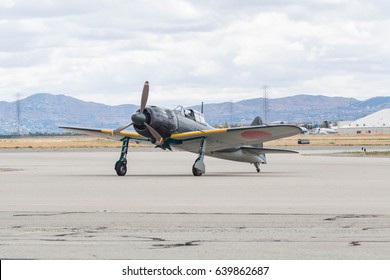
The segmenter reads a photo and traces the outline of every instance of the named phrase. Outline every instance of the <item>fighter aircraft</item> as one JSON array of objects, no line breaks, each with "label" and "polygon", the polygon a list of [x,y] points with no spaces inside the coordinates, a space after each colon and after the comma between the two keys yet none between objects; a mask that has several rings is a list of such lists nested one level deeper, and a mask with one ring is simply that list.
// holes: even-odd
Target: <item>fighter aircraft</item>
[{"label": "fighter aircraft", "polygon": [[[149,94],[149,84],[146,80],[143,88],[140,107],[131,117],[131,122],[114,130],[104,129],[97,129],[63,126],[59,127],[72,132],[107,138],[116,139],[122,141],[122,145],[120,157],[114,168],[118,176],[124,176],[127,172],[127,162],[128,146],[130,141],[151,143],[162,149],[172,150],[172,147],[195,153],[198,155],[192,167],[193,176],[200,176],[206,172],[204,161],[205,155],[223,159],[250,163],[254,165],[258,173],[260,164],[266,164],[266,153],[297,153],[294,151],[263,148],[263,142],[291,136],[301,133],[301,128],[291,125],[263,125],[260,117],[256,117],[250,126],[230,128],[214,128],[206,123],[203,112],[199,112],[179,106],[172,110],[154,106],[146,106]],[[130,125],[137,132],[125,131]]]}]

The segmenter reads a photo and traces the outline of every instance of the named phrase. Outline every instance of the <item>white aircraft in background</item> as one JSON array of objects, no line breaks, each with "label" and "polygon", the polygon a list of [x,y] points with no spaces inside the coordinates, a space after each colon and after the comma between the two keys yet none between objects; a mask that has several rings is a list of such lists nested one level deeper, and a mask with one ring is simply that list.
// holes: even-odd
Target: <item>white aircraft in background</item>
[{"label": "white aircraft in background", "polygon": [[337,126],[333,126],[329,121],[324,121],[325,126],[324,128],[316,127],[314,131],[314,134],[333,134],[338,133],[338,128]]}]

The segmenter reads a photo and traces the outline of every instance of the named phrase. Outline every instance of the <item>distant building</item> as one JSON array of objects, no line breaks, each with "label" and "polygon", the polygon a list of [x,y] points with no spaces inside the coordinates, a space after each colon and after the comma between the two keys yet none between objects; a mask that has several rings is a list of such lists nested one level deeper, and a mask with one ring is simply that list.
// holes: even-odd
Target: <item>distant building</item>
[{"label": "distant building", "polygon": [[384,109],[379,111],[362,118],[355,121],[347,122],[340,122],[338,130],[339,134],[390,134],[390,109]]}]

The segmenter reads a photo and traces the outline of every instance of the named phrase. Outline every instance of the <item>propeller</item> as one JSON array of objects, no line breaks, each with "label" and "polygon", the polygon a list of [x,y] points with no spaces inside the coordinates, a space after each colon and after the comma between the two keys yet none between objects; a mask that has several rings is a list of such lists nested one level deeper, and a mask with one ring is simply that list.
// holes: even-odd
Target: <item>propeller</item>
[{"label": "propeller", "polygon": [[164,142],[164,140],[162,136],[152,127],[145,122],[144,124],[152,135],[156,140],[157,146],[162,146]]},{"label": "propeller", "polygon": [[144,85],[142,94],[141,99],[141,104],[140,111],[142,114],[144,110],[148,99],[149,93],[149,83],[147,80]]},{"label": "propeller", "polygon": [[[130,123],[115,129],[116,130],[113,130],[112,134],[116,134],[125,129],[129,127],[135,123],[136,124],[141,125],[145,123],[146,122],[146,118],[144,114],[143,113],[148,99],[149,91],[149,84],[147,80],[144,84],[144,85],[142,93],[141,100],[140,112],[132,115],[132,122]],[[138,115],[135,117],[133,116]],[[136,119],[136,121],[133,120]],[[143,119],[142,117],[143,115]],[[140,120],[141,118],[141,122]]]},{"label": "propeller", "polygon": [[147,102],[149,94],[149,83],[147,80],[144,84],[144,85],[141,98],[141,102],[139,112],[134,113],[131,117],[132,121],[131,123],[125,125],[113,130],[112,134],[116,134],[132,125],[142,126],[143,125],[147,128],[150,133],[156,140],[157,146],[162,147],[164,143],[164,140],[162,136],[152,127],[147,123],[147,117],[144,113],[144,112]]},{"label": "propeller", "polygon": [[131,123],[130,123],[124,126],[122,126],[114,130],[113,129],[112,135],[115,134],[116,134],[125,129],[131,126],[132,124],[133,126],[133,122]]}]

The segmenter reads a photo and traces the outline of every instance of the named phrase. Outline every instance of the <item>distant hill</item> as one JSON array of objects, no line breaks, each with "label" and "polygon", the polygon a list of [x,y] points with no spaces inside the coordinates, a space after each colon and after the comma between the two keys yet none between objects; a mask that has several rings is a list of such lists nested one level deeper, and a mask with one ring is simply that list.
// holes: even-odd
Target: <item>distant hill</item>
[{"label": "distant hill", "polygon": [[[268,112],[266,120],[268,123],[278,121],[282,121],[287,123],[291,123],[330,120],[334,120],[350,118],[354,119],[356,116],[347,109],[350,105],[360,102],[356,99],[339,97],[330,97],[319,95],[295,95],[295,96],[273,99],[268,99]],[[259,115],[264,119],[264,98],[257,98],[231,103],[207,104],[204,107],[206,118],[210,124],[222,123],[226,122],[231,123],[249,123],[255,116]],[[200,106],[194,106],[193,109],[200,110]]]},{"label": "distant hill", "polygon": [[[93,127],[100,127],[115,128],[123,124],[123,122],[128,120],[133,112],[139,108],[135,105],[126,105],[112,106],[91,102],[86,102],[78,99],[63,95],[55,95],[44,93],[33,95],[24,99],[20,100],[21,113],[21,132],[26,133],[44,132],[53,133],[64,132],[57,127],[63,125]],[[3,134],[8,133],[14,133],[16,125],[16,102],[0,102],[0,129]]]},{"label": "distant hill", "polygon": [[[112,106],[91,102],[87,102],[64,95],[56,95],[45,93],[39,93],[20,100],[21,113],[21,130],[22,134],[35,133],[63,133],[57,126],[62,125],[103,128],[115,128],[129,121],[131,114],[138,110],[138,105],[126,105]],[[293,96],[268,100],[269,106],[267,117],[267,123],[282,121],[286,123],[319,122],[326,120],[355,120],[382,109],[390,107],[390,97],[376,97],[363,101],[351,98],[337,97],[330,97],[318,95],[297,95]],[[249,124],[255,116],[260,115],[264,120],[264,100],[259,98],[234,102],[229,102],[210,104],[205,104],[204,111],[207,121],[212,125],[226,123]],[[16,132],[16,102],[0,102],[0,134],[11,134]],[[200,111],[200,106],[191,106],[196,110]]]},{"label": "distant hill", "polygon": [[371,108],[375,108],[375,110],[385,109],[386,108],[390,108],[390,97],[380,96],[382,97],[377,97],[371,98],[365,101],[360,101],[351,105],[351,108],[359,108],[363,109],[365,108],[367,109]]}]

